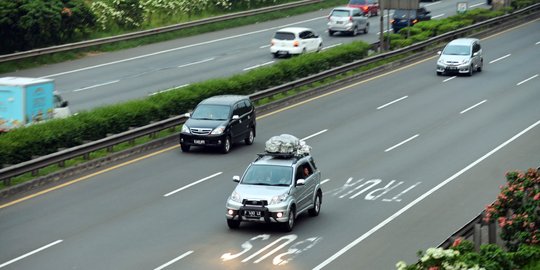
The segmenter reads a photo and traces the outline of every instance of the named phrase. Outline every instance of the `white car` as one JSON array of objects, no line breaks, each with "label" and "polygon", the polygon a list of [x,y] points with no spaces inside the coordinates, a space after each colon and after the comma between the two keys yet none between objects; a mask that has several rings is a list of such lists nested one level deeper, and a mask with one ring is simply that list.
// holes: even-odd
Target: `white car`
[{"label": "white car", "polygon": [[271,41],[270,53],[275,57],[278,57],[282,55],[297,55],[309,52],[317,51],[317,52],[321,50],[323,41],[321,37],[312,29],[300,27],[289,27],[277,31]]}]

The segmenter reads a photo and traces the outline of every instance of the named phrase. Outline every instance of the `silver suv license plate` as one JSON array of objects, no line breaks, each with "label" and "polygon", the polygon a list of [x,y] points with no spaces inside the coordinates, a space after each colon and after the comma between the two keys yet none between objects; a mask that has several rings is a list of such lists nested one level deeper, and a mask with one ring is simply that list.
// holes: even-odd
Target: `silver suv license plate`
[{"label": "silver suv license plate", "polygon": [[261,217],[261,211],[251,210],[245,210],[244,213],[245,216],[248,217]]}]

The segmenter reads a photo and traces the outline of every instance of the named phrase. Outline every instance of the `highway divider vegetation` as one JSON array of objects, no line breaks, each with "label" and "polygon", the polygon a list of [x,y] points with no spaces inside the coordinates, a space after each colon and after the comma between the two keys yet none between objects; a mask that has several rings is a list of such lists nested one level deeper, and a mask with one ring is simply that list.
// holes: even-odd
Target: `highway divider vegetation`
[{"label": "highway divider vegetation", "polygon": [[[257,69],[228,78],[214,79],[158,94],[142,100],[135,100],[120,104],[98,108],[90,111],[80,113],[67,119],[60,119],[41,124],[15,130],[0,136],[0,164],[16,164],[30,159],[34,157],[48,154],[56,151],[60,148],[67,148],[79,145],[85,142],[103,138],[110,134],[118,133],[127,130],[131,127],[143,126],[153,121],[161,120],[173,115],[181,114],[190,110],[202,99],[218,94],[248,94],[288,82],[363,58],[368,54],[369,44],[362,42],[354,42],[314,54],[308,54],[285,61],[281,61],[274,65]],[[480,9],[470,11],[463,15],[458,15],[442,20],[453,21],[452,17],[457,17],[468,22],[473,22],[501,15],[500,11],[492,11]],[[417,28],[411,27],[412,32],[416,32],[409,40],[413,40],[415,36],[439,34],[453,29],[445,27],[441,30],[441,25],[435,22],[430,25],[422,25]]]},{"label": "highway divider vegetation", "polygon": [[[171,89],[144,99],[139,99],[82,112],[66,119],[59,119],[14,130],[0,136],[0,164],[6,166],[23,162],[39,156],[47,155],[61,149],[68,148],[82,144],[88,141],[98,140],[107,136],[125,131],[132,127],[144,126],[154,121],[165,119],[173,115],[182,114],[190,110],[202,99],[219,94],[249,94],[288,82],[357,60],[361,59],[368,55],[370,45],[364,42],[358,41],[328,49],[316,54],[307,54],[266,67],[262,67],[251,71],[226,78],[213,79],[191,85],[187,87],[176,89]],[[477,21],[476,16],[486,19],[501,13],[485,10],[473,12],[471,21]],[[424,32],[440,34],[442,30],[429,29],[415,35],[419,35]]]}]

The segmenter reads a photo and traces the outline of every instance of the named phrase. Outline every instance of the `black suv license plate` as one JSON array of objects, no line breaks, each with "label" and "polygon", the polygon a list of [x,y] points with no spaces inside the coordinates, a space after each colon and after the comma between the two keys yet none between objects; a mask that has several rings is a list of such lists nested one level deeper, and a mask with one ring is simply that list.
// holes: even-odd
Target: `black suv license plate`
[{"label": "black suv license plate", "polygon": [[203,140],[194,140],[194,143],[197,144],[205,144],[205,141]]},{"label": "black suv license plate", "polygon": [[255,210],[244,210],[244,216],[250,218],[257,218],[262,216],[261,213],[261,211]]}]

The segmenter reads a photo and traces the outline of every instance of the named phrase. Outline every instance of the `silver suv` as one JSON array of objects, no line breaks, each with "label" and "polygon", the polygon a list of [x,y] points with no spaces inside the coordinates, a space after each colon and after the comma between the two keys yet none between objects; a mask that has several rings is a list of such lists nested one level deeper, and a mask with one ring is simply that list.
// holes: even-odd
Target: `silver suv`
[{"label": "silver suv", "polygon": [[312,217],[319,214],[322,201],[321,174],[316,166],[312,156],[308,153],[284,153],[280,151],[275,153],[266,152],[258,155],[258,158],[249,165],[242,177],[234,176],[232,180],[238,184],[226,202],[226,218],[229,228],[234,229],[238,228],[241,222],[276,223],[282,226],[285,231],[292,231],[297,217],[307,211]]},{"label": "silver suv", "polygon": [[361,31],[366,34],[368,33],[369,29],[369,25],[368,18],[363,14],[359,8],[341,7],[337,7],[339,8],[334,8],[328,17],[328,33],[331,37],[335,32],[343,32],[348,33],[354,36],[358,34],[360,30]]},{"label": "silver suv", "polygon": [[437,52],[440,56],[437,62],[436,74],[439,75],[450,73],[466,74],[472,77],[473,71],[481,72],[483,67],[483,58],[481,45],[479,39],[473,38],[460,38],[452,41],[446,45],[442,52]]}]

